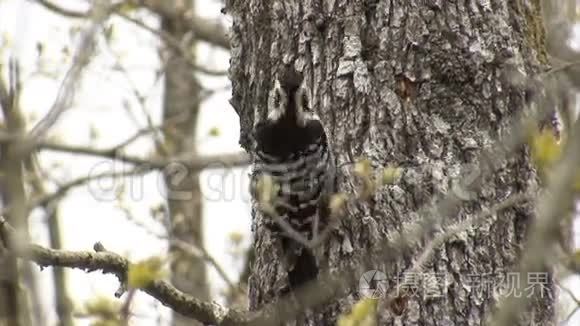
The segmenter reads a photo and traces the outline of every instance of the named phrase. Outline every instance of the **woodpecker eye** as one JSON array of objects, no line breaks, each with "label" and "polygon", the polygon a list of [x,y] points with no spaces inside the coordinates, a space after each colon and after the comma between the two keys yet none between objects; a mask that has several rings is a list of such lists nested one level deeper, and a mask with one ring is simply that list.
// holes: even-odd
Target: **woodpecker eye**
[{"label": "woodpecker eye", "polygon": [[309,111],[311,110],[309,106],[308,95],[305,93],[304,93],[300,96],[302,96],[302,99],[301,99],[303,107],[305,111]]},{"label": "woodpecker eye", "polygon": [[277,108],[279,108],[281,104],[281,94],[279,92],[275,92],[274,97],[274,106]]}]

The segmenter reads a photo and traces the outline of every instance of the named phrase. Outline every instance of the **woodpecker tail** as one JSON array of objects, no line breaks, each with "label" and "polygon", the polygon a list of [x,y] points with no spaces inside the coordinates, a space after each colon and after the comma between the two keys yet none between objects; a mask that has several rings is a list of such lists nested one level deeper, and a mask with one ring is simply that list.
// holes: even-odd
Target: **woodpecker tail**
[{"label": "woodpecker tail", "polygon": [[290,239],[285,239],[283,245],[285,254],[288,258],[288,278],[290,290],[295,290],[310,281],[315,279],[318,275],[319,270],[315,256],[308,248],[305,248],[301,245]]}]

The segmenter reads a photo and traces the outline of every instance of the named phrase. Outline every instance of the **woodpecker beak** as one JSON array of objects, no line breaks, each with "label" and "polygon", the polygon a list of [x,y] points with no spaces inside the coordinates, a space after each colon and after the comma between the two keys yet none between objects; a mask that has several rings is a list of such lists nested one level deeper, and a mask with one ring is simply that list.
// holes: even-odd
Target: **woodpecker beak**
[{"label": "woodpecker beak", "polygon": [[287,100],[287,96],[280,83],[277,79],[275,81],[273,92],[269,98],[269,110],[268,119],[271,121],[276,121],[280,119],[284,112],[286,106]]},{"label": "woodpecker beak", "polygon": [[296,121],[299,126],[304,127],[309,120],[315,120],[317,119],[311,110],[310,105],[308,91],[304,87],[300,87],[295,94],[296,112]]}]

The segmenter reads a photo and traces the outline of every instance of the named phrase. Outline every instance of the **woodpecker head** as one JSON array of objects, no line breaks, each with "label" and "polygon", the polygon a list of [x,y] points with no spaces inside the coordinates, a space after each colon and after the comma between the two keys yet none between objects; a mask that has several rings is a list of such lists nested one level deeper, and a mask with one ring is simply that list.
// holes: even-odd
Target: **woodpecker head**
[{"label": "woodpecker head", "polygon": [[268,113],[266,119],[257,123],[255,130],[257,150],[283,158],[302,151],[311,145],[320,142],[326,142],[326,137],[320,120],[316,113],[311,109],[310,94],[307,88],[302,85],[302,77],[294,71],[288,71],[275,81],[268,99]]},{"label": "woodpecker head", "polygon": [[319,121],[318,115],[312,111],[310,100],[310,95],[307,88],[292,79],[288,79],[281,81],[277,79],[270,94],[268,106],[268,114],[267,119],[272,123],[278,123],[295,124],[296,127],[303,128],[311,121]]}]

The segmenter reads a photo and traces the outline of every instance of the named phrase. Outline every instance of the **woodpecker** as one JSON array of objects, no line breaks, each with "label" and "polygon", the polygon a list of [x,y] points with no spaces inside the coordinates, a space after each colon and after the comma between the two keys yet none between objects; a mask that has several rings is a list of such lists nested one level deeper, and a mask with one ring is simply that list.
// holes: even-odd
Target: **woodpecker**
[{"label": "woodpecker", "polygon": [[[326,132],[318,116],[311,107],[309,90],[302,84],[302,77],[293,71],[289,71],[280,79],[276,79],[268,100],[268,113],[266,118],[256,123],[254,129],[254,170],[252,175],[253,195],[256,196],[255,187],[260,178],[266,175],[277,185],[272,214],[284,221],[305,239],[310,240],[327,225],[327,199],[332,191],[334,180],[334,162],[329,146]],[[275,236],[280,238],[288,268],[288,279],[291,290],[317,277],[319,268],[315,253],[282,229],[271,216],[266,221],[266,226]]]}]

